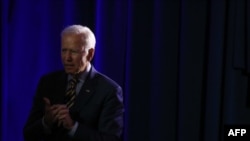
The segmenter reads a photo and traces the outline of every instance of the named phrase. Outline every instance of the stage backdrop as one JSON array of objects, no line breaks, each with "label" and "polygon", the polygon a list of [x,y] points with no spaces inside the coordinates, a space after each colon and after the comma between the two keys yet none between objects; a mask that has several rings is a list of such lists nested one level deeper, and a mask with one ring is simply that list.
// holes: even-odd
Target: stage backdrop
[{"label": "stage backdrop", "polygon": [[62,69],[60,57],[60,33],[63,28],[71,24],[80,24],[89,26],[95,33],[97,40],[96,53],[93,63],[98,70],[108,75],[122,86],[124,91],[125,115],[124,141],[222,141],[223,124],[250,124],[249,97],[249,90],[250,34],[250,1],[246,0],[129,0],[10,0],[1,0],[1,116],[1,141],[23,141],[22,129],[27,118],[38,81],[43,74]]}]

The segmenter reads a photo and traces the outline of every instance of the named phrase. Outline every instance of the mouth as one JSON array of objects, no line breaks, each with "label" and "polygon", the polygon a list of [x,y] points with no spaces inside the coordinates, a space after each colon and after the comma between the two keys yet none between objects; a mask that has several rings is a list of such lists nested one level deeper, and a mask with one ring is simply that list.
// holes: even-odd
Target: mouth
[{"label": "mouth", "polygon": [[64,67],[67,68],[73,68],[75,66],[72,64],[64,64]]}]

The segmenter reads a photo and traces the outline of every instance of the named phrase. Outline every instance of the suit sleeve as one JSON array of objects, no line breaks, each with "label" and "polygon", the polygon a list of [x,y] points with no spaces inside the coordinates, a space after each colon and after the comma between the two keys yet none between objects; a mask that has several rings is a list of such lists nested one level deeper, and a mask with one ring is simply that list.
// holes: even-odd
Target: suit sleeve
[{"label": "suit sleeve", "polygon": [[36,92],[31,110],[27,121],[24,127],[23,132],[25,141],[31,141],[29,140],[36,141],[37,141],[41,139],[44,134],[44,130],[42,122],[43,113],[44,113],[43,109],[44,105],[43,107],[42,95],[41,95],[43,88],[44,84],[42,78],[39,82]]},{"label": "suit sleeve", "polygon": [[123,117],[124,109],[123,100],[123,96],[121,87],[117,87],[117,88],[112,90],[106,97],[104,101],[103,108],[100,114],[100,117],[98,123],[98,131],[90,128],[80,123],[77,130],[76,131],[74,138],[75,141],[85,140],[92,141],[120,141],[123,128]]}]

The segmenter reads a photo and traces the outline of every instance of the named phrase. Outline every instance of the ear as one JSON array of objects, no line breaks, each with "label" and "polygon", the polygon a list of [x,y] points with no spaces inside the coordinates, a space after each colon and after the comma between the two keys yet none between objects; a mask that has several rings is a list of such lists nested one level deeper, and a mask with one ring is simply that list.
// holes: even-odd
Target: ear
[{"label": "ear", "polygon": [[95,51],[95,49],[94,48],[90,48],[88,51],[87,59],[89,62],[93,59]]}]

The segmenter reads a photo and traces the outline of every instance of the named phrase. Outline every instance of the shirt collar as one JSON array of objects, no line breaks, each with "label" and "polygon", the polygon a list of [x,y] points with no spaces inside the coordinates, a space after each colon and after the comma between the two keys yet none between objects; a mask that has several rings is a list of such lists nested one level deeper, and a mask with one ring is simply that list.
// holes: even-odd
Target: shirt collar
[{"label": "shirt collar", "polygon": [[[88,74],[89,73],[91,68],[91,64],[89,63],[86,68],[86,69],[82,74],[81,72],[78,78],[78,81],[83,82],[84,82]],[[73,76],[69,74],[67,80],[68,78],[68,81],[73,78]]]}]

